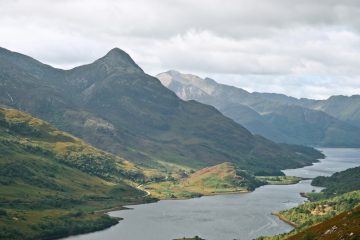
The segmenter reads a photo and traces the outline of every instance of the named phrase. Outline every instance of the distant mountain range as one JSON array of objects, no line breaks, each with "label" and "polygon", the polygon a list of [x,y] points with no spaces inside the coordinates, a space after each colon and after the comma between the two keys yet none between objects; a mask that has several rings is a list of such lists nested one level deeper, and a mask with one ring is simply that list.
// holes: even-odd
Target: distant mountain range
[{"label": "distant mountain range", "polygon": [[226,116],[241,124],[255,134],[259,134],[276,142],[294,144],[298,144],[314,146],[339,147],[360,147],[360,95],[355,95],[350,97],[342,96],[333,96],[326,100],[299,99],[287,96],[282,94],[250,92],[231,86],[220,84],[209,78],[203,79],[197,76],[190,74],[185,74],[175,71],[170,71],[156,75],[162,84],[172,90],[181,98],[185,100],[195,100],[215,107]]},{"label": "distant mountain range", "polygon": [[[115,48],[93,63],[66,70],[57,69],[24,55],[0,48],[0,104],[27,112],[39,118],[46,120],[60,129],[71,133],[96,147],[113,153],[144,166],[162,168],[177,166],[186,166],[197,169],[225,162],[231,162],[240,168],[256,174],[281,174],[280,169],[297,167],[309,164],[322,155],[314,149],[275,143],[260,136],[255,136],[239,124],[224,116],[213,107],[194,101],[183,101],[161,84],[159,80],[147,74],[122,50]],[[331,124],[346,124],[331,117]],[[227,94],[235,95],[236,87]]]}]

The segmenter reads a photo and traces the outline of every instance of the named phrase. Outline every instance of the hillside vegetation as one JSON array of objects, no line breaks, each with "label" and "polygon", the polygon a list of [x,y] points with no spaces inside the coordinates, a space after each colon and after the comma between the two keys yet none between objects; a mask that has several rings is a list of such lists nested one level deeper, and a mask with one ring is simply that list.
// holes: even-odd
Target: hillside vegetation
[{"label": "hillside vegetation", "polygon": [[143,202],[145,193],[135,188],[135,181],[143,182],[144,175],[139,168],[125,160],[94,148],[67,133],[58,130],[46,122],[16,110],[0,108],[0,239],[49,239],[62,237],[67,235],[99,230],[115,224],[119,221],[94,211],[130,203]]},{"label": "hillside vegetation", "polygon": [[281,169],[300,167],[311,164],[323,155],[312,148],[300,147],[295,151],[287,145],[279,145],[269,140],[252,134],[239,124],[224,116],[213,107],[194,101],[182,101],[171,91],[162,85],[159,80],[145,73],[131,58],[128,54],[115,47],[103,57],[92,63],[69,70],[57,69],[26,56],[0,48],[0,74],[2,81],[0,92],[0,104],[23,110],[49,122],[58,128],[71,133],[96,147],[123,157],[143,166],[160,169],[167,167],[169,163],[183,167],[198,169],[226,162],[234,163],[238,167],[259,175],[282,175]]},{"label": "hillside vegetation", "polygon": [[237,170],[233,164],[226,162],[221,164],[205,168],[193,173],[188,176],[184,176],[177,180],[155,183],[145,184],[144,189],[150,192],[152,196],[162,199],[177,198],[187,198],[197,196],[238,192],[245,192],[253,190],[254,188],[264,184],[264,182],[258,180],[254,177],[244,171]]},{"label": "hillside vegetation", "polygon": [[320,176],[313,179],[311,184],[314,186],[324,187],[326,188],[321,191],[321,193],[325,195],[324,197],[328,197],[356,190],[360,190],[360,167],[354,167],[356,168],[351,168],[344,171],[335,173],[331,176],[328,177]]},{"label": "hillside vegetation", "polygon": [[271,237],[262,237],[258,239],[269,239],[273,240],[292,239],[357,239],[360,228],[360,219],[359,214],[360,200],[359,173],[359,167],[355,167],[341,172],[335,173],[331,176],[327,177],[318,177],[314,179],[312,183],[325,188],[319,193],[308,193],[304,194],[312,201],[300,205],[291,209],[282,211],[276,214],[279,218],[296,227],[293,231],[275,236]]},{"label": "hillside vegetation", "polygon": [[355,191],[340,195],[335,197],[314,202],[308,202],[303,204],[299,206],[288,210],[282,211],[279,214],[285,219],[293,223],[300,228],[304,228],[323,221],[335,216],[341,212],[348,211],[360,204],[360,191]]},{"label": "hillside vegetation", "polygon": [[[291,232],[269,237],[260,237],[259,240],[273,240],[296,239],[303,239],[298,236],[306,237],[302,240],[314,240],[319,238],[319,234],[308,229],[317,229],[317,225],[320,229],[324,229],[324,225],[329,234],[331,232],[342,233],[350,231],[349,234],[352,232],[359,232],[359,220],[360,192],[359,190],[340,195],[338,196],[314,202],[308,202],[288,210],[281,211],[277,215],[283,220],[296,227]],[[356,224],[352,226],[342,225],[332,225],[329,229],[327,224],[333,222],[334,223],[340,221],[338,220],[342,219],[341,221],[350,223],[354,222]],[[347,214],[353,214],[352,218],[343,218],[340,216],[347,216]],[[348,237],[343,239],[357,239]],[[323,236],[319,239],[328,239]],[[331,230],[332,226],[336,227]],[[291,238],[296,235],[298,237]],[[338,240],[342,238],[334,238]],[[331,236],[336,236],[336,234]]]},{"label": "hillside vegetation", "polygon": [[299,233],[289,237],[288,239],[291,240],[337,240],[341,239],[352,240],[358,240],[360,235],[360,206],[359,206],[349,211],[344,212],[332,218],[321,223],[311,227]]}]

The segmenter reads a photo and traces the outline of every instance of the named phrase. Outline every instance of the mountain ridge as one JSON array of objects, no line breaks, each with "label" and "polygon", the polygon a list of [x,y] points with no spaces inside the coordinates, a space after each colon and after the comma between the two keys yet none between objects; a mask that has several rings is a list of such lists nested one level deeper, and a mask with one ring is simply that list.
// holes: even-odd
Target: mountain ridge
[{"label": "mountain ridge", "polygon": [[[350,147],[356,147],[360,146],[360,128],[356,126],[360,124],[360,119],[357,114],[360,113],[360,103],[353,103],[348,99],[360,99],[360,96],[355,95],[350,97],[333,96],[326,100],[299,99],[282,94],[250,92],[243,89],[218,83],[214,80],[207,78],[203,79],[197,76],[190,74],[183,74],[173,70],[158,74],[157,77],[164,85],[173,91],[181,98],[185,100],[196,100],[214,106],[227,116],[246,127],[253,133],[262,135],[276,142],[283,142],[293,144],[301,144],[313,146]],[[335,111],[333,105],[339,106]],[[337,104],[328,103],[334,100]],[[345,99],[338,103],[339,100],[332,99]]]},{"label": "mountain ridge", "polygon": [[34,72],[31,67],[25,68],[23,63],[30,59],[25,57],[18,61],[7,61],[9,55],[14,56],[10,51],[0,57],[1,65],[10,67],[0,69],[0,75],[3,83],[0,89],[0,104],[23,110],[43,119],[101,149],[120,155],[137,163],[150,167],[163,168],[162,161],[195,168],[200,168],[228,161],[235,163],[241,168],[249,170],[254,173],[281,174],[280,169],[307,165],[322,155],[314,152],[310,154],[304,147],[304,154],[299,155],[286,145],[280,145],[251,134],[248,130],[221,114],[216,108],[193,101],[184,101],[178,98],[176,94],[164,87],[159,80],[143,72],[134,62],[131,57],[120,50],[116,49],[92,63],[69,70],[59,70],[37,62]]}]

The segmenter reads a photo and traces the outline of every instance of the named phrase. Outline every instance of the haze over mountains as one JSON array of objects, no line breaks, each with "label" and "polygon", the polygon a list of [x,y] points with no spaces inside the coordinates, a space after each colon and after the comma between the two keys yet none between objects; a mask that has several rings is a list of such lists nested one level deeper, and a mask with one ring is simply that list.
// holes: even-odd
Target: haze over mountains
[{"label": "haze over mountains", "polygon": [[338,147],[360,147],[360,95],[355,95],[350,97],[342,96],[333,96],[326,100],[298,99],[281,94],[250,92],[231,86],[220,84],[213,80],[208,78],[203,79],[197,76],[190,74],[185,74],[175,71],[169,71],[156,75],[162,84],[172,90],[181,98],[185,100],[196,100],[200,102],[214,106],[225,115],[243,125],[253,133],[262,135],[274,141],[295,144],[299,144],[315,146]]},{"label": "haze over mountains", "polygon": [[276,144],[262,137],[253,135],[246,129],[223,115],[214,108],[194,101],[183,101],[161,84],[159,80],[146,74],[123,50],[116,48],[94,62],[68,70],[57,69],[39,62],[27,56],[0,48],[0,75],[1,79],[0,104],[25,111],[48,121],[61,129],[69,132],[99,148],[122,156],[136,163],[157,168],[163,167],[170,163],[197,168],[213,165],[227,161],[235,163],[239,167],[253,173],[270,174],[279,174],[281,169],[308,164],[322,155],[309,148]]}]

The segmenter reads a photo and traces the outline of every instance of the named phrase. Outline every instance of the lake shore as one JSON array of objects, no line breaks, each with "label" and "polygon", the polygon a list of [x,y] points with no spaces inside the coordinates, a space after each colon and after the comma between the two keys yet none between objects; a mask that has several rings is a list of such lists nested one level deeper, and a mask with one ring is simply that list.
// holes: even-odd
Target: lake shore
[{"label": "lake shore", "polygon": [[282,221],[290,225],[295,228],[299,227],[298,226],[297,224],[291,221],[290,221],[280,214],[281,213],[276,212],[272,212],[271,215],[273,215],[277,217]]},{"label": "lake shore", "polygon": [[[113,240],[120,238],[138,240],[142,239],[155,240],[175,239],[176,235],[191,236],[199,235],[206,239],[237,239],[241,233],[241,239],[255,239],[256,237],[274,235],[291,231],[297,225],[284,218],[278,213],[283,210],[297,206],[306,200],[298,193],[303,192],[309,192],[320,189],[311,186],[309,180],[316,176],[323,175],[329,175],[336,171],[340,171],[358,164],[359,152],[346,149],[325,149],[326,159],[307,167],[292,170],[291,175],[301,177],[300,183],[287,185],[267,185],[257,188],[252,192],[244,191],[213,193],[205,194],[200,197],[172,198],[162,199],[151,204],[136,204],[133,211],[113,211],[109,209],[103,210],[112,217],[120,217],[125,219],[119,225],[107,230],[67,239],[76,240],[90,240],[102,238]],[[137,231],[141,225],[142,232]],[[131,204],[125,208],[132,208]],[[238,233],[234,235],[233,229]],[[162,200],[173,200],[171,201],[160,201]],[[273,212],[273,216],[269,216]]]}]

